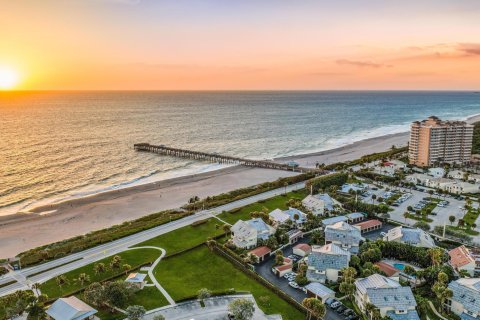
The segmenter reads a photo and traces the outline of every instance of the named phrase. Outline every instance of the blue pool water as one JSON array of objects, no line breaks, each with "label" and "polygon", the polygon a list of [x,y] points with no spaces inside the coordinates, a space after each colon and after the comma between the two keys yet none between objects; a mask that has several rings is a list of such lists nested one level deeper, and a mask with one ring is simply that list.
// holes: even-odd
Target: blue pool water
[{"label": "blue pool water", "polygon": [[394,263],[393,266],[397,269],[401,271],[403,271],[405,267],[405,265],[401,263]]}]

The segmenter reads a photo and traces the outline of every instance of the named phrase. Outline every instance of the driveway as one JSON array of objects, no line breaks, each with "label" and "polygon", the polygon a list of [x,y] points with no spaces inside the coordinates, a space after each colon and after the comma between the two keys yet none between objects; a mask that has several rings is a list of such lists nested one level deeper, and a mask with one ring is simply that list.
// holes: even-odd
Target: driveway
[{"label": "driveway", "polygon": [[[288,284],[288,280],[282,277],[282,278],[277,277],[271,270],[274,263],[274,259],[275,255],[273,255],[261,263],[255,266],[255,271],[274,285],[300,303],[308,296],[304,292],[298,289],[291,288]],[[342,320],[345,318],[339,315],[332,310],[326,307],[327,312],[325,318],[327,320]],[[288,246],[282,250],[284,255],[287,256],[293,254],[293,250],[292,246]],[[309,241],[308,237],[305,237],[297,243],[293,245],[300,243],[308,243]]]}]

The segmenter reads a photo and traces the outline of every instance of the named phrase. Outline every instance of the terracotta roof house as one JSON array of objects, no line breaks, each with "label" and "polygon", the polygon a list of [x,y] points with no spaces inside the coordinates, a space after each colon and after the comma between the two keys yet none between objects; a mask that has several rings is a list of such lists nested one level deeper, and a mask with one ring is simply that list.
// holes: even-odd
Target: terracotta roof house
[{"label": "terracotta roof house", "polygon": [[46,312],[50,319],[59,320],[82,320],[86,319],[89,320],[98,319],[95,315],[98,311],[88,305],[79,299],[73,296],[66,298],[61,298],[57,300],[48,308]]},{"label": "terracotta roof house", "polygon": [[382,317],[387,316],[394,320],[420,320],[420,319],[416,311],[416,301],[410,287],[403,287],[398,282],[388,278],[379,274],[374,274],[366,278],[355,280],[356,291],[354,297],[357,304],[363,312],[366,312],[366,306],[370,303],[378,308]]},{"label": "terracotta roof house", "polygon": [[398,277],[401,271],[401,270],[398,269],[389,264],[382,261],[378,262],[376,262],[375,265],[379,267],[380,271],[384,272],[385,273],[387,277]]},{"label": "terracotta roof house", "polygon": [[265,258],[267,256],[271,253],[271,249],[266,246],[260,246],[250,251],[249,254],[257,257],[259,262],[262,262]]},{"label": "terracotta roof house", "polygon": [[286,274],[292,272],[293,268],[293,261],[289,258],[285,257],[283,261],[283,264],[278,266],[274,266],[272,271],[278,276],[281,277]]},{"label": "terracotta roof house", "polygon": [[373,220],[364,221],[356,224],[353,226],[359,228],[362,234],[370,232],[381,229],[383,224],[382,223],[382,222],[376,219],[371,219]]},{"label": "terracotta roof house", "polygon": [[450,282],[448,288],[452,290],[453,294],[452,298],[447,301],[446,306],[449,309],[463,320],[476,320],[480,315],[480,278],[463,278]]},{"label": "terracotta roof house", "polygon": [[312,282],[316,282],[325,283],[327,280],[331,282],[337,282],[339,277],[339,273],[343,268],[348,267],[351,255],[349,251],[345,250],[333,243],[322,246],[313,246],[311,254],[307,258],[307,265],[308,267],[306,275],[307,279]]},{"label": "terracotta roof house", "polygon": [[450,257],[450,263],[454,269],[459,270],[457,271],[463,270],[468,271],[469,275],[473,277],[475,272],[476,265],[476,261],[468,249],[463,245],[449,251],[448,253]]},{"label": "terracotta roof house", "polygon": [[293,247],[293,254],[303,257],[304,257],[311,253],[311,246],[305,243],[299,243]]}]

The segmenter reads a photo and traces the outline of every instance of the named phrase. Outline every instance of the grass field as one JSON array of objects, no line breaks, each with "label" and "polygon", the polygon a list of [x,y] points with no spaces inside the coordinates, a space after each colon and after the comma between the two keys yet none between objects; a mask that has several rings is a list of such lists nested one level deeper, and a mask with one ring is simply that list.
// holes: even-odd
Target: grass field
[{"label": "grass field", "polygon": [[[113,257],[108,257],[97,262],[98,263],[103,262],[107,267],[107,271],[104,273],[96,275],[93,270],[94,263],[82,267],[63,274],[68,278],[69,283],[61,288],[57,285],[55,278],[49,280],[41,285],[41,292],[47,294],[49,298],[57,298],[66,295],[82,288],[81,284],[76,280],[79,274],[84,273],[90,276],[90,283],[102,281],[115,275],[123,271],[121,270],[110,270],[109,266],[108,266]],[[128,264],[133,267],[152,262],[158,258],[160,254],[160,250],[150,249],[139,249],[135,250],[130,250],[118,254],[122,259],[121,265]],[[84,283],[84,287],[88,286],[88,283]]]},{"label": "grass field", "polygon": [[306,189],[302,189],[295,192],[290,192],[285,195],[276,196],[272,198],[259,202],[254,203],[241,208],[239,210],[235,210],[231,212],[225,212],[218,215],[219,218],[231,224],[233,224],[240,219],[247,220],[251,218],[250,216],[250,212],[261,211],[266,207],[270,212],[277,208],[284,210],[288,209],[286,204],[289,199],[295,199],[302,200],[308,195],[308,191]]},{"label": "grass field", "polygon": [[[193,247],[206,241],[210,237],[224,233],[222,227],[223,223],[217,219],[211,218],[206,223],[195,226],[189,225],[146,241],[135,246],[137,247],[146,246],[155,246],[160,247],[166,250],[166,254],[167,256],[186,249]],[[217,230],[216,226],[220,227]]]},{"label": "grass field", "polygon": [[[200,288],[207,288],[212,291],[223,291],[227,289],[233,288],[237,291],[246,291],[250,292],[254,295],[262,310],[268,314],[282,314],[284,320],[290,320],[303,319],[304,315],[299,311],[276,295],[275,293],[263,286],[234,267],[230,262],[219,256],[211,252],[205,247],[201,247],[193,250],[162,261],[157,267],[155,271],[155,277],[175,301],[194,296]],[[269,302],[263,305],[258,298],[265,296],[270,297]]]}]

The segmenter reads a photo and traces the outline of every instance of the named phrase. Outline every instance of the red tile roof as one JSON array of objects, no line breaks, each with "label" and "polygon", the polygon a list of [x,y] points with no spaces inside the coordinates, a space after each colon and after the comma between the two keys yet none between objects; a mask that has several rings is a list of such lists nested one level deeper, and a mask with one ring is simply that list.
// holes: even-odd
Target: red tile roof
[{"label": "red tile roof", "polygon": [[458,268],[466,265],[470,263],[475,261],[466,247],[462,245],[462,246],[456,248],[449,251],[449,255],[451,259],[451,264],[454,268]]},{"label": "red tile roof", "polygon": [[309,252],[311,251],[311,246],[305,243],[300,243],[296,245],[295,245],[293,249],[299,249],[303,251],[308,253]]},{"label": "red tile roof", "polygon": [[374,219],[372,220],[365,221],[354,225],[354,226],[358,227],[362,230],[377,226],[377,225],[381,226],[382,224],[382,222],[378,220]]},{"label": "red tile roof", "polygon": [[250,251],[249,253],[258,257],[262,257],[271,252],[271,249],[266,246],[260,246],[262,247],[258,247]]},{"label": "red tile roof", "polygon": [[387,263],[383,262],[376,262],[375,265],[377,265],[381,271],[385,273],[388,276],[386,277],[390,277],[400,272],[400,270]]},{"label": "red tile roof", "polygon": [[283,264],[285,265],[281,265],[276,267],[275,266],[276,270],[281,271],[292,269],[292,265],[290,264]]}]

